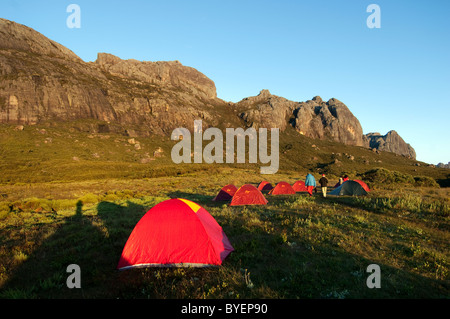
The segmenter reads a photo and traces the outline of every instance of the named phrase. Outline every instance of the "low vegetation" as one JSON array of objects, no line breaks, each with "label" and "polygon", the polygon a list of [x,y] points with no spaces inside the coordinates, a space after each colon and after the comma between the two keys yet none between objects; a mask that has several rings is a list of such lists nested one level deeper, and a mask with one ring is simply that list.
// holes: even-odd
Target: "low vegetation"
[{"label": "low vegetation", "polygon": [[[99,134],[47,128],[44,134],[36,127],[15,131],[1,127],[4,138],[0,143],[2,155],[0,185],[0,298],[237,298],[449,298],[449,190],[436,184],[436,180],[445,180],[445,171],[410,165],[406,159],[397,159],[402,165],[394,166],[394,155],[380,155],[386,166],[380,167],[361,163],[351,166],[344,163],[341,170],[328,176],[333,186],[340,174],[349,173],[351,178],[366,180],[372,190],[366,197],[322,197],[319,191],[310,198],[304,193],[274,196],[265,194],[269,201],[268,205],[231,207],[226,203],[211,201],[223,185],[230,183],[240,186],[245,183],[259,184],[264,178],[273,184],[283,180],[292,184],[312,170],[318,179],[328,160],[307,161],[303,168],[283,169],[275,175],[259,176],[259,168],[230,165],[217,166],[199,165],[168,165],[163,156],[155,156],[154,151],[161,147],[166,158],[170,141],[139,139],[141,150],[128,142],[129,137],[110,134],[108,139]],[[192,200],[204,207],[221,225],[235,249],[219,268],[152,268],[117,271],[116,266],[125,243],[134,226],[149,208],[162,201],[174,197]],[[66,284],[67,268],[72,263],[81,267],[82,289],[69,289]],[[381,289],[367,288],[367,266],[377,263],[381,269]],[[324,142],[315,144],[325,153],[314,155],[322,158],[338,152]],[[305,144],[293,144],[287,150],[285,163],[295,160],[289,154],[292,149],[311,148]],[[371,151],[347,148],[341,153],[352,152],[355,157]],[[75,147],[62,148],[69,134]],[[140,163],[146,152],[155,159],[148,163]],[[29,134],[25,139],[19,138],[22,133]],[[86,143],[78,149],[76,143]],[[43,143],[50,136],[52,142]]]}]

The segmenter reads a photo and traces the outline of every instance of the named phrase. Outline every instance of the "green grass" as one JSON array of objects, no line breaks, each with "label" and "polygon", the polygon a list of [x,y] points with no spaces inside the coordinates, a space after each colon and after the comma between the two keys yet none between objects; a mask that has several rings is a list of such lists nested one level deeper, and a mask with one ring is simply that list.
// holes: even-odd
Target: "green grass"
[{"label": "green grass", "polygon": [[[391,154],[376,154],[365,149],[300,138],[296,141],[282,135],[282,167],[277,174],[261,176],[257,165],[172,165],[169,160],[171,140],[136,138],[142,147],[139,151],[127,141],[128,137],[112,133],[107,134],[75,129],[76,122],[63,127],[30,126],[19,132],[7,126],[0,127],[0,298],[232,298],[449,298],[449,189],[435,184],[447,180],[449,171],[414,165],[414,161]],[[189,268],[175,269],[156,268],[140,269],[118,272],[116,268],[121,252],[134,226],[150,207],[174,196],[189,199],[201,204],[221,225],[235,249],[220,267],[200,269]],[[328,174],[332,186],[342,172],[366,180],[373,191],[363,197],[322,197],[319,192],[311,198],[302,193],[280,196],[267,196],[269,203],[265,206],[231,207],[227,204],[211,201],[223,185],[230,183],[240,186],[245,183],[258,184],[264,179],[274,184],[282,180],[293,183],[311,171],[318,177],[320,171],[333,172]],[[82,289],[68,289],[66,266],[77,263],[81,268]],[[381,289],[370,289],[366,287],[367,266],[374,263],[381,267]],[[165,155],[143,165],[140,160],[161,146]],[[341,168],[329,163],[341,152]],[[354,162],[345,158],[345,153],[355,155]],[[368,165],[363,162],[363,155],[374,164]]]},{"label": "green grass", "polygon": [[[448,191],[444,189],[436,195],[433,188],[421,188],[422,196],[416,200],[416,189],[403,189],[397,192],[386,190],[373,192],[368,197],[323,198],[318,194],[311,198],[302,193],[286,196],[267,196],[269,204],[265,206],[231,207],[226,204],[211,201],[222,184],[228,183],[228,176],[197,173],[190,176],[153,178],[142,182],[134,188],[132,181],[121,181],[129,187],[117,192],[112,189],[101,194],[88,193],[75,198],[52,200],[33,198],[22,201],[22,210],[5,213],[1,220],[0,297],[6,298],[343,298],[448,298],[449,262],[448,246],[449,238],[449,214]],[[171,197],[182,197],[194,200],[209,211],[223,228],[235,249],[221,267],[206,269],[141,269],[119,272],[115,269],[122,249],[133,227],[150,207]],[[370,289],[365,286],[366,266],[373,263],[379,264],[382,271],[382,289]],[[82,289],[68,289],[65,284],[67,275],[64,268],[73,263],[80,265],[82,272]],[[247,171],[242,171],[239,181],[260,178]],[[144,189],[153,185],[160,189],[158,195],[147,194]],[[51,212],[51,205],[60,209]],[[42,211],[36,212],[36,207],[44,207]]]}]

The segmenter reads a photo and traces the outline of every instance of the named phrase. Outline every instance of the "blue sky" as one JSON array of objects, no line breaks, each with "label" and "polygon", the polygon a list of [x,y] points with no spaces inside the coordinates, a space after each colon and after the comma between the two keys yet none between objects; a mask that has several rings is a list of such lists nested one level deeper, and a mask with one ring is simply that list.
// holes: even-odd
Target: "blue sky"
[{"label": "blue sky", "polygon": [[[256,95],[263,89],[268,89],[271,93],[295,101],[305,101],[317,95],[326,100],[334,97],[345,103],[359,120],[365,133],[378,132],[384,134],[393,129],[415,148],[418,160],[436,164],[450,161],[450,151],[447,128],[450,118],[448,93],[450,86],[450,0],[417,1],[411,0],[291,0],[253,0],[227,1],[205,0],[164,1],[42,0],[0,0],[0,16],[28,26],[72,50],[85,61],[95,61],[98,52],[107,52],[123,58],[150,61],[179,60],[182,64],[196,68],[215,82],[219,99],[236,102],[245,97]],[[69,15],[65,9],[72,3],[81,6],[81,29],[69,29],[65,23]],[[370,14],[365,9],[372,3],[379,5],[381,12],[381,29],[369,29],[365,21]]]}]

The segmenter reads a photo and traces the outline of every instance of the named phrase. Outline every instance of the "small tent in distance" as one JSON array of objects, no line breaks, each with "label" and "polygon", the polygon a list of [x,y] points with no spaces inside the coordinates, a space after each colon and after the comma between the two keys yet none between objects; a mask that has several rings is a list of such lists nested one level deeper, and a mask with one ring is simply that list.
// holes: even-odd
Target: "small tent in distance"
[{"label": "small tent in distance", "polygon": [[307,187],[306,189],[305,182],[303,181],[297,181],[293,184],[292,188],[297,192],[307,192]]},{"label": "small tent in distance", "polygon": [[364,189],[365,190],[367,191],[365,192],[370,192],[370,189],[366,183],[360,180],[353,180],[356,182],[360,184]]},{"label": "small tent in distance", "polygon": [[263,191],[269,191],[273,189],[273,186],[268,181],[264,181],[260,183],[258,187],[258,190]]},{"label": "small tent in distance", "polygon": [[217,195],[213,200],[214,201],[226,201],[231,200],[237,190],[237,188],[236,186],[232,184],[227,184],[229,185],[226,185],[221,189]]},{"label": "small tent in distance", "polygon": [[151,208],[138,222],[131,233],[123,249],[117,268],[123,270],[131,268],[152,267],[200,267],[221,265],[224,259],[234,250],[222,228],[206,210],[192,201],[177,198],[164,201]]},{"label": "small tent in distance", "polygon": [[245,184],[238,189],[234,195],[229,206],[248,205],[266,205],[268,202],[262,193],[254,186],[250,184]]},{"label": "small tent in distance", "polygon": [[367,195],[367,191],[357,182],[356,181],[348,180],[327,195],[344,196],[346,195],[353,196]]},{"label": "small tent in distance", "polygon": [[269,193],[269,195],[279,195],[294,194],[296,193],[292,186],[288,183],[283,181],[281,182],[279,182]]}]

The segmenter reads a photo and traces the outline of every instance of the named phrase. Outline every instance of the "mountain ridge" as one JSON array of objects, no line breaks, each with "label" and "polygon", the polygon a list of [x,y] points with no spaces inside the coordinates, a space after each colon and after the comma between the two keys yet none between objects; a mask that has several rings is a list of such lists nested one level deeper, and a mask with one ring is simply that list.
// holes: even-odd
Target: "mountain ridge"
[{"label": "mountain ridge", "polygon": [[178,61],[152,61],[125,60],[108,53],[99,53],[95,62],[85,62],[70,50],[28,27],[0,18],[0,77],[2,81],[0,88],[0,123],[25,124],[34,124],[44,121],[64,121],[82,119],[95,119],[104,122],[108,130],[134,131],[138,135],[148,136],[155,134],[168,136],[177,126],[192,129],[194,119],[202,119],[204,127],[278,127],[282,132],[290,125],[298,134],[313,138],[326,139],[341,143],[392,152],[415,159],[415,150],[393,130],[384,136],[376,136],[372,133],[364,135],[361,124],[344,103],[335,98],[324,102],[318,95],[304,102],[296,102],[271,94],[269,90],[262,90],[258,95],[245,98],[238,102],[227,102],[218,98],[214,81],[192,67],[184,66]]}]

